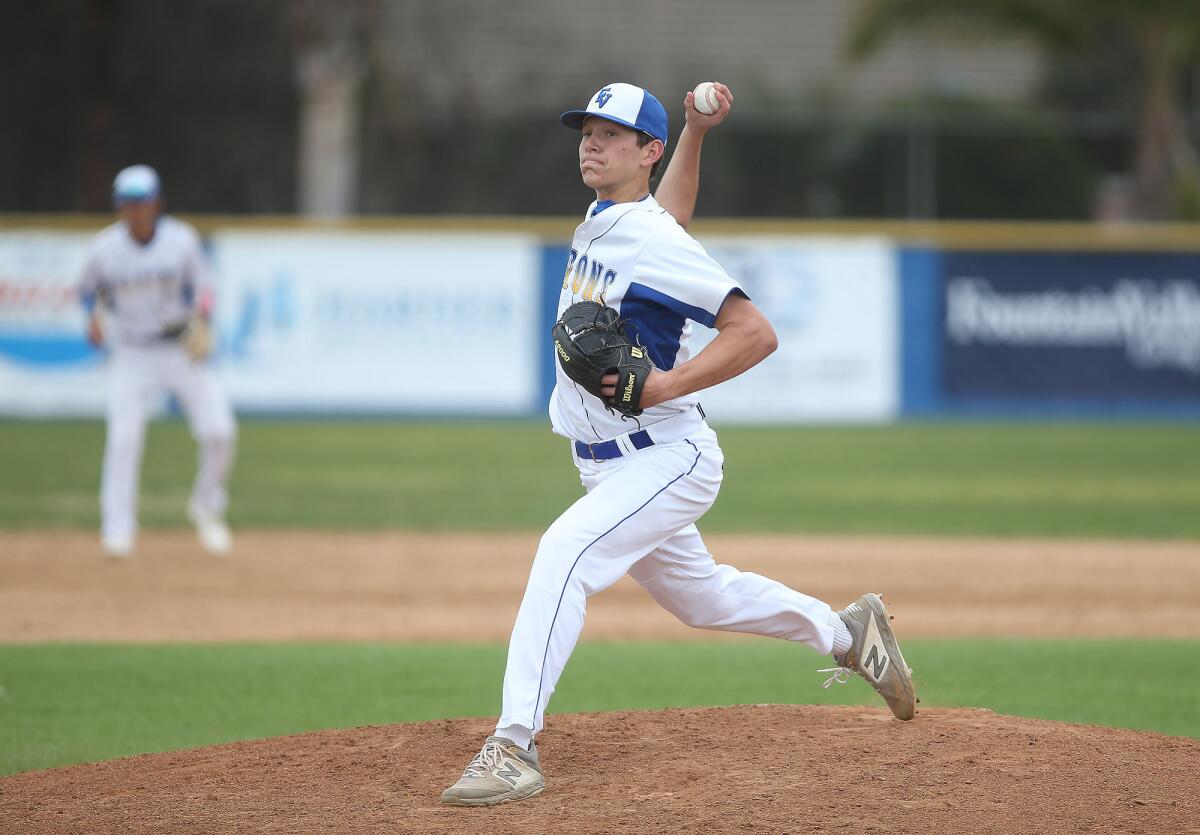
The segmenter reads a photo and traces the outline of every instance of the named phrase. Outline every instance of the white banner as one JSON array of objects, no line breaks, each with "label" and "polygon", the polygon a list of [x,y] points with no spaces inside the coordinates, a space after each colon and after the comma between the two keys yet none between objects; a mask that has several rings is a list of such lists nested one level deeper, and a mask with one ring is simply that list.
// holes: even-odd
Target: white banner
[{"label": "white banner", "polygon": [[[755,368],[700,395],[702,405],[713,423],[880,422],[894,420],[900,404],[898,270],[894,246],[880,238],[714,238],[701,240],[711,255],[742,283],[750,297],[772,323],[779,338],[779,349]],[[693,354],[717,334],[712,330],[696,326],[693,335]]]},{"label": "white banner", "polygon": [[538,409],[537,344],[539,244],[536,239],[513,235],[302,231],[272,232],[231,231],[215,234],[216,272],[221,276],[218,297],[221,374],[239,410],[343,412],[459,412],[525,414]]},{"label": "white banner", "polygon": [[[530,414],[541,410],[538,374],[539,241],[524,236],[471,233],[436,234],[238,230],[216,233],[212,242],[216,296],[217,351],[213,363],[239,411]],[[28,416],[96,416],[104,414],[107,375],[106,353],[92,349],[84,338],[86,323],[76,288],[90,233],[22,232],[0,233],[0,414]]]},{"label": "white banner", "polygon": [[[215,366],[238,410],[270,412],[542,414],[538,359],[545,349],[545,325],[539,320],[540,244],[536,239],[510,234],[238,230],[219,231],[212,240],[218,345]],[[893,246],[876,239],[729,238],[704,240],[710,252],[740,281],[773,323],[780,337],[780,350],[746,374],[706,393],[701,400],[714,422],[885,421],[896,417],[899,399],[897,270]],[[22,415],[103,415],[106,376],[104,354],[90,349],[83,338],[85,320],[74,289],[90,233],[27,232],[0,233],[0,413]],[[698,326],[694,351],[715,334]]]},{"label": "white banner", "polygon": [[92,416],[104,413],[106,369],[103,352],[92,349],[85,340],[86,320],[76,288],[91,234],[32,230],[0,233],[0,414],[24,416]]}]

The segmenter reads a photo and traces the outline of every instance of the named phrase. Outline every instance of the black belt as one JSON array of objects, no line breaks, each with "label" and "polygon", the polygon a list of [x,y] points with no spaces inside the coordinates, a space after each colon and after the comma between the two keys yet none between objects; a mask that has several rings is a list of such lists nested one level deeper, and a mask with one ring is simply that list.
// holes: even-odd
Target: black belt
[{"label": "black belt", "polygon": [[157,341],[179,341],[188,325],[186,321],[163,328],[153,339]]},{"label": "black belt", "polygon": [[[597,462],[621,457],[623,452],[615,439],[593,444],[588,444],[578,441],[574,442],[576,453],[582,459],[590,459]],[[629,439],[634,448],[640,450],[654,445],[654,441],[645,429],[629,434]]]}]

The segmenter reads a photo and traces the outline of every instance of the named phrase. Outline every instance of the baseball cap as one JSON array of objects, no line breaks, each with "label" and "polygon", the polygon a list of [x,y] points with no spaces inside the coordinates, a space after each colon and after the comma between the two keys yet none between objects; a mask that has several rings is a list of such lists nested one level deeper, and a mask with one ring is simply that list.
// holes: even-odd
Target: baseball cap
[{"label": "baseball cap", "polygon": [[158,175],[154,169],[146,165],[134,165],[122,169],[117,175],[113,184],[113,203],[150,201],[158,197],[160,192],[160,183]]},{"label": "baseball cap", "polygon": [[594,94],[583,109],[565,111],[560,117],[562,124],[573,129],[580,129],[587,116],[596,116],[641,131],[666,144],[668,139],[668,118],[666,110],[656,97],[643,88],[628,83],[612,83],[602,88]]}]

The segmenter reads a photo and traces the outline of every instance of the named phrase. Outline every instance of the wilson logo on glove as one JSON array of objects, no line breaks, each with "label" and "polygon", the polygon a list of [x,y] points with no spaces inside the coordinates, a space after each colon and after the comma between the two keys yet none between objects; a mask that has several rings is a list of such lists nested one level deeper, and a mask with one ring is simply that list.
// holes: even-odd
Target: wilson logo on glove
[{"label": "wilson logo on glove", "polygon": [[[632,417],[643,412],[639,405],[643,388],[653,366],[644,348],[632,344],[625,333],[622,320],[614,309],[594,302],[582,301],[569,306],[552,329],[559,364],[568,377],[584,390],[601,400],[607,408]],[[619,399],[602,393],[602,377],[614,373],[623,384],[618,386]]]}]

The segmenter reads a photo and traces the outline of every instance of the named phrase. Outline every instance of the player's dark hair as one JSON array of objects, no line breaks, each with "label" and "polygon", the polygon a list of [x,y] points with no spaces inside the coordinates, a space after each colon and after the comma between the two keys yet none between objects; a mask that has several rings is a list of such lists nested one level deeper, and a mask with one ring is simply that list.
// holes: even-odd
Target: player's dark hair
[{"label": "player's dark hair", "polygon": [[[649,134],[639,131],[637,137],[637,144],[638,148],[646,146],[650,142],[656,139]],[[665,157],[665,147],[664,154],[654,164],[651,169],[650,178],[651,181],[655,180],[664,157]]]}]

